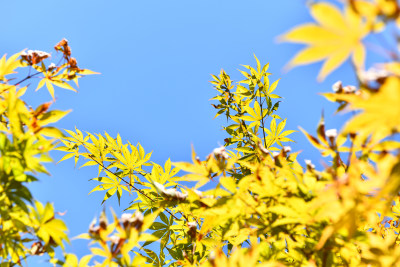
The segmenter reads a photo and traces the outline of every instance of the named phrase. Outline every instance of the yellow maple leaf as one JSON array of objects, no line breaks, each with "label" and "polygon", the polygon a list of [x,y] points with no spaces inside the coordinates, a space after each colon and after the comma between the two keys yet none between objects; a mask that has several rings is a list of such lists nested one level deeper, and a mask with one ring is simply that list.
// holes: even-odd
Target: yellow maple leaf
[{"label": "yellow maple leaf", "polygon": [[345,101],[349,103],[352,110],[362,110],[362,112],[354,117],[345,127],[344,132],[347,133],[359,133],[360,137],[365,138],[370,135],[377,141],[382,139],[396,132],[400,132],[400,78],[391,75],[384,83],[377,92],[371,93],[365,92],[361,94],[325,94],[331,97],[335,95],[334,100]]},{"label": "yellow maple leaf", "polygon": [[352,103],[351,104],[353,108],[365,110],[350,121],[345,130],[349,132],[361,131],[373,134],[381,135],[382,138],[394,132],[400,132],[400,79],[396,77],[389,77],[381,87],[377,93],[371,95],[370,99],[361,99]]},{"label": "yellow maple leaf", "polygon": [[7,59],[6,60],[6,55],[3,55],[2,59],[1,57],[0,60],[0,81],[4,80],[6,75],[7,75],[15,73],[17,72],[13,71],[17,68],[23,66],[18,58],[19,57],[21,53],[17,53],[15,54]]},{"label": "yellow maple leaf", "polygon": [[288,68],[320,61],[325,60],[317,79],[321,81],[329,74],[343,63],[347,59],[352,55],[352,60],[356,67],[361,68],[364,66],[365,54],[365,48],[361,40],[369,33],[371,28],[367,22],[351,8],[347,5],[343,13],[333,5],[324,2],[313,4],[310,9],[311,14],[317,23],[309,23],[296,27],[279,38],[282,41],[307,44],[308,46],[297,54],[288,64]]}]

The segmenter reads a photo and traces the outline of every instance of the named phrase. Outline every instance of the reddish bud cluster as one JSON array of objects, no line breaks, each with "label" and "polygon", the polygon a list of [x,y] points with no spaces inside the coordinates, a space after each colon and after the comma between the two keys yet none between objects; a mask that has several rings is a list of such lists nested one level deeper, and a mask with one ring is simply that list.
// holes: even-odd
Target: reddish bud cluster
[{"label": "reddish bud cluster", "polygon": [[32,244],[30,252],[33,255],[43,255],[45,251],[44,250],[43,244],[40,242],[36,242]]},{"label": "reddish bud cluster", "polygon": [[344,93],[349,94],[356,93],[357,89],[356,87],[351,85],[343,86],[341,81],[337,81],[336,83],[332,85],[332,90],[336,93]]},{"label": "reddish bud cluster", "polygon": [[28,52],[23,51],[21,54],[21,56],[22,60],[26,61],[30,65],[38,64],[39,63],[45,59],[51,56],[49,53],[37,50],[28,50]]},{"label": "reddish bud cluster", "polygon": [[64,38],[60,42],[55,45],[54,49],[63,53],[63,56],[66,61],[67,61],[70,66],[70,68],[79,70],[78,65],[77,67],[77,62],[75,58],[71,57],[71,49],[69,45],[68,44],[68,40]]},{"label": "reddish bud cluster", "polygon": [[125,229],[130,228],[134,228],[138,230],[140,230],[143,224],[143,222],[144,218],[142,213],[138,211],[136,211],[134,215],[127,213],[122,214],[121,217],[120,221],[124,227]]}]

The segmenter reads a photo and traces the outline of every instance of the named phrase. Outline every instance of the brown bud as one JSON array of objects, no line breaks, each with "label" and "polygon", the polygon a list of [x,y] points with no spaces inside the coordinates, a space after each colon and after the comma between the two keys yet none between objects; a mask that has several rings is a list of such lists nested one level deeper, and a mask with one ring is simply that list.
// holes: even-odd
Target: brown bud
[{"label": "brown bud", "polygon": [[99,223],[101,229],[103,230],[107,229],[107,221],[105,217],[106,216],[100,216]]},{"label": "brown bud", "polygon": [[189,229],[188,234],[193,240],[196,236],[197,230],[197,223],[195,222],[189,222],[188,225]]},{"label": "brown bud", "polygon": [[68,62],[71,68],[77,68],[77,63],[76,59],[72,57],[73,58],[70,58],[69,62]]},{"label": "brown bud", "polygon": [[32,244],[30,252],[33,255],[42,255],[44,253],[43,248],[43,246],[41,242],[36,242]]},{"label": "brown bud", "polygon": [[64,38],[61,40],[61,41],[56,44],[54,48],[56,49],[60,49],[59,48],[68,46],[68,40]]},{"label": "brown bud", "polygon": [[94,219],[89,226],[89,233],[92,235],[98,235],[100,230],[100,227],[96,225],[96,219]]},{"label": "brown bud", "polygon": [[136,211],[133,217],[129,220],[130,224],[130,226],[136,228],[138,230],[140,230],[143,224],[144,219],[143,215],[140,211]]},{"label": "brown bud", "polygon": [[34,116],[36,117],[44,113],[48,110],[52,103],[53,102],[47,102],[43,104],[38,107],[34,112]]},{"label": "brown bud", "polygon": [[64,51],[63,52],[65,57],[67,58],[71,56],[71,50],[69,46],[65,46],[67,47],[64,47]]}]

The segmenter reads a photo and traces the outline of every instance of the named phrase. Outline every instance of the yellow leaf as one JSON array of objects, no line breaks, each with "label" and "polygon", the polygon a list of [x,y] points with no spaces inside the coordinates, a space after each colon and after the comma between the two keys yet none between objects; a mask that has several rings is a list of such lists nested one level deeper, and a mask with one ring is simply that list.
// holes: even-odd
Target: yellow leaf
[{"label": "yellow leaf", "polygon": [[359,69],[363,69],[365,64],[366,51],[364,46],[360,43],[355,47],[352,59],[355,66]]},{"label": "yellow leaf", "polygon": [[89,263],[91,259],[94,256],[90,255],[87,255],[83,257],[82,258],[79,263],[78,267],[84,267],[89,266]]},{"label": "yellow leaf", "polygon": [[324,43],[331,38],[332,41],[337,40],[338,36],[332,31],[328,29],[323,28],[313,23],[308,23],[310,24],[305,24],[300,27],[295,28],[284,36],[277,39],[280,41],[287,41],[300,43],[311,44]]},{"label": "yellow leaf", "polygon": [[79,74],[84,75],[101,74],[97,72],[96,72],[86,69],[82,69],[78,71]]},{"label": "yellow leaf", "polygon": [[286,68],[289,68],[300,65],[313,63],[322,60],[330,55],[337,49],[336,45],[319,45],[317,46],[311,46],[304,49],[297,54],[291,61]]},{"label": "yellow leaf", "polygon": [[52,83],[57,86],[60,87],[76,92],[78,91],[75,89],[70,85],[66,82],[59,80],[52,80]]},{"label": "yellow leaf", "polygon": [[323,81],[327,75],[340,66],[348,57],[351,51],[350,51],[346,49],[345,50],[337,52],[327,58],[322,67],[318,76],[318,81]]},{"label": "yellow leaf", "polygon": [[352,55],[353,62],[357,67],[362,68],[364,64],[365,54],[364,44],[360,41],[369,33],[370,29],[359,14],[355,13],[350,7],[347,6],[343,14],[334,5],[326,3],[316,3],[311,6],[311,14],[317,23],[309,23],[296,27],[281,37],[280,40],[288,42],[303,43],[310,45],[298,53],[289,63],[287,67],[291,68],[299,65],[312,63],[318,61],[325,60],[322,68],[318,76],[318,80],[322,80],[333,71],[337,68]]},{"label": "yellow leaf", "polygon": [[379,13],[379,9],[376,5],[376,4],[366,1],[362,0],[358,0],[353,2],[353,6],[355,10],[357,13],[365,15],[368,18],[375,18],[375,16]]},{"label": "yellow leaf", "polygon": [[318,3],[311,6],[311,11],[310,9],[311,14],[313,17],[322,27],[333,30],[333,31],[342,32],[343,29],[347,27],[346,23],[341,13],[337,8],[330,4],[326,3]]},{"label": "yellow leaf", "polygon": [[46,79],[45,83],[48,90],[48,91],[52,97],[53,99],[54,100],[55,100],[54,93],[54,88],[52,84],[49,80]]},{"label": "yellow leaf", "polygon": [[38,84],[37,88],[34,90],[37,91],[42,87],[43,87],[46,81],[46,78],[43,78],[43,80],[42,78]]},{"label": "yellow leaf", "polygon": [[11,74],[16,72],[14,70],[22,65],[20,61],[21,60],[17,60],[20,55],[20,53],[18,53],[8,58],[10,59],[6,60],[6,55],[3,56],[0,60],[0,80],[3,80],[5,75]]},{"label": "yellow leaf", "polygon": [[359,132],[365,135],[373,134],[379,139],[389,135],[394,131],[399,133],[400,129],[400,83],[400,79],[396,77],[389,77],[381,87],[378,92],[373,94],[369,98],[354,96],[342,96],[343,99],[349,101],[352,109],[363,109],[362,113],[353,118],[345,128],[345,132]]}]

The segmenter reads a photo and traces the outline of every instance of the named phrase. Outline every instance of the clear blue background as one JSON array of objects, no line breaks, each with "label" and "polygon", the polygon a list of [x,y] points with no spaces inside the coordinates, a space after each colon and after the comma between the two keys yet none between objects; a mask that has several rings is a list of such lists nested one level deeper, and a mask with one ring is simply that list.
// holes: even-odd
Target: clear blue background
[{"label": "clear blue background", "polygon": [[[119,132],[123,139],[135,143],[140,142],[147,152],[153,151],[152,161],[162,165],[170,157],[172,161],[190,161],[191,144],[201,158],[206,157],[213,149],[221,144],[226,136],[221,128],[226,122],[222,117],[214,120],[215,110],[210,104],[215,91],[209,82],[212,74],[218,74],[222,68],[236,81],[243,78],[237,70],[241,64],[255,65],[254,52],[263,64],[270,61],[270,72],[274,73],[272,80],[282,78],[276,92],[284,98],[279,110],[281,117],[288,119],[286,128],[297,130],[299,125],[313,134],[323,109],[326,117],[327,128],[340,128],[346,116],[333,116],[336,105],[328,102],[317,93],[331,91],[331,85],[340,78],[345,84],[354,84],[354,75],[349,63],[339,68],[322,83],[316,83],[316,77],[321,67],[320,63],[294,69],[287,73],[282,72],[283,67],[302,46],[291,44],[277,44],[276,37],[298,24],[312,20],[303,0],[199,1],[97,1],[2,1],[0,5],[0,54],[13,54],[25,48],[52,52],[55,61],[60,57],[53,50],[54,45],[64,37],[69,40],[73,56],[77,58],[78,66],[102,73],[81,79],[78,94],[60,88],[56,90],[57,101],[52,108],[74,110],[56,126],[66,129],[78,129],[95,133],[109,132],[113,137]],[[70,237],[87,231],[90,221],[101,212],[103,193],[87,194],[97,183],[88,180],[96,176],[96,170],[91,168],[74,169],[73,159],[57,164],[47,164],[52,176],[40,176],[40,180],[31,187],[36,198],[43,202],[52,201],[59,212],[68,211],[63,217],[70,230]],[[317,151],[311,147],[301,133],[296,133],[291,136],[298,142],[291,145],[294,151],[303,150],[300,159],[312,159],[318,167],[323,160]],[[33,86],[26,99],[32,106],[50,100],[50,96],[44,88],[35,93]],[[86,241],[73,240],[67,250],[82,256],[89,252]],[[111,207],[119,214],[135,196],[124,194],[121,208],[114,199],[106,203],[106,211]],[[61,159],[61,154],[53,153],[55,160]],[[46,259],[38,259],[38,265]]]}]

